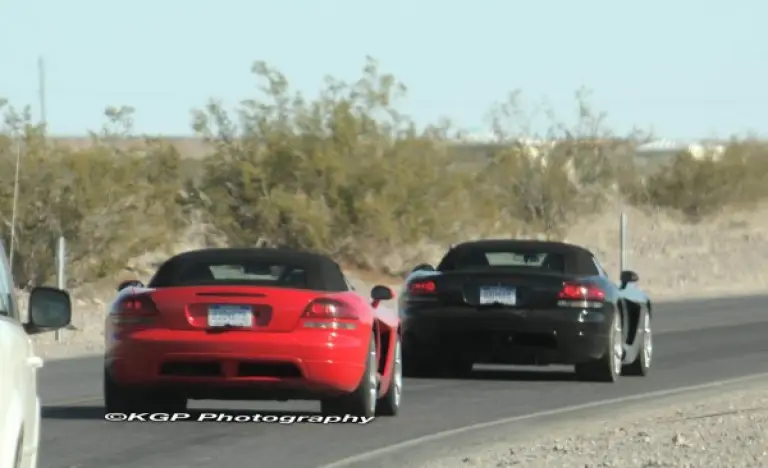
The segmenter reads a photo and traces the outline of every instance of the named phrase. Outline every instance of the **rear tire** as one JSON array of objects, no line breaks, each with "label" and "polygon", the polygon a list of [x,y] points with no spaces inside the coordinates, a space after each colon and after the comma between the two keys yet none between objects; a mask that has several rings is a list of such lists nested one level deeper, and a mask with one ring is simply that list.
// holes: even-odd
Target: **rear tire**
[{"label": "rear tire", "polygon": [[440,370],[438,365],[436,365],[437,359],[431,359],[415,351],[414,346],[405,340],[402,347],[403,355],[403,373],[405,377],[416,378],[433,378],[439,376]]},{"label": "rear tire", "polygon": [[411,378],[435,378],[440,375],[439,368],[433,363],[424,359],[411,357],[409,358],[404,358],[403,363],[403,371],[405,376]]},{"label": "rear tire", "polygon": [[575,367],[575,371],[578,377],[582,380],[613,383],[617,381],[621,375],[622,369],[624,351],[623,350],[623,334],[621,320],[617,311],[613,316],[608,341],[607,349],[603,356],[596,360],[578,364]]},{"label": "rear tire", "polygon": [[141,406],[140,397],[115,382],[105,368],[103,376],[103,396],[106,412],[111,413],[124,413],[137,412],[137,409]]},{"label": "rear tire", "polygon": [[642,316],[641,325],[642,334],[638,338],[642,339],[641,346],[636,359],[630,364],[623,367],[623,375],[634,376],[645,376],[649,373],[652,360],[652,339],[651,318],[648,310],[644,308]]},{"label": "rear tire", "polygon": [[400,336],[397,336],[393,353],[393,357],[392,368],[389,385],[387,392],[377,403],[377,415],[384,416],[395,416],[398,414],[401,400],[403,383],[402,348]]},{"label": "rear tire", "polygon": [[447,362],[446,362],[443,370],[446,377],[462,378],[466,378],[471,376],[474,364],[472,361],[460,356],[454,356]]},{"label": "rear tire", "polygon": [[377,403],[378,389],[378,370],[377,361],[376,338],[375,334],[372,334],[366,359],[365,369],[360,383],[356,390],[349,394],[334,398],[321,400],[321,412],[325,415],[349,415],[365,417],[371,417],[375,416]]},{"label": "rear tire", "polygon": [[162,412],[167,413],[186,412],[188,400],[185,396],[180,394],[167,392],[155,392],[129,389],[117,384],[105,368],[104,375],[103,388],[105,408],[107,413],[154,412]]},{"label": "rear tire", "polygon": [[183,413],[187,411],[188,403],[188,399],[183,395],[176,393],[159,393],[155,394],[151,394],[152,402],[151,404],[154,411],[164,413]]}]

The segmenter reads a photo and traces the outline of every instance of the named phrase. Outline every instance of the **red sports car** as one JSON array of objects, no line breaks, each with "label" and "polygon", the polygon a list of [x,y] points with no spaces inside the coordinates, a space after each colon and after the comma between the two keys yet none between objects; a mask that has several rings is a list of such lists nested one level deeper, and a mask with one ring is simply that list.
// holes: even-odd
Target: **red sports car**
[{"label": "red sports car", "polygon": [[394,298],[390,287],[374,286],[368,299],[354,290],[336,262],[322,255],[290,250],[254,249],[207,249],[183,253],[166,260],[146,286],[134,280],[122,283],[105,322],[104,397],[107,412],[132,412],[141,411],[184,412],[189,399],[250,400],[320,400],[323,414],[386,415],[395,416],[399,409],[402,390],[400,323],[396,310],[378,306],[380,302]]}]

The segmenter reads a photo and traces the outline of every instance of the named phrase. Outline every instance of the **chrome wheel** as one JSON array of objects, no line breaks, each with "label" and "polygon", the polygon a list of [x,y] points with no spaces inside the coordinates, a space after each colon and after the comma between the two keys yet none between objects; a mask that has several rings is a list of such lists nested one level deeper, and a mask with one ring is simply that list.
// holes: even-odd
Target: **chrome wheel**
[{"label": "chrome wheel", "polygon": [[378,392],[377,365],[377,354],[375,345],[372,345],[369,352],[367,365],[368,369],[368,399],[367,403],[370,414],[375,414]]},{"label": "chrome wheel", "polygon": [[644,367],[650,367],[652,358],[652,352],[653,348],[652,339],[652,332],[649,313],[645,310],[643,320],[644,325],[643,330],[643,349]]},{"label": "chrome wheel", "polygon": [[617,312],[613,317],[607,336],[607,348],[600,358],[576,364],[575,367],[576,372],[581,378],[592,381],[611,382],[616,382],[622,374],[624,355],[624,341],[622,324],[620,315]]},{"label": "chrome wheel", "polygon": [[638,345],[637,355],[632,363],[623,367],[623,375],[636,376],[646,376],[649,371],[652,359],[653,345],[652,341],[651,318],[650,311],[646,309],[641,312],[640,321],[636,334],[635,339]]},{"label": "chrome wheel", "polygon": [[400,339],[396,341],[393,366],[393,377],[392,381],[393,387],[391,390],[393,393],[394,406],[399,408],[403,384],[402,365],[402,361],[401,344]]},{"label": "chrome wheel", "polygon": [[388,383],[386,392],[377,403],[377,416],[396,416],[399,412],[403,387],[403,363],[401,339],[397,336],[393,345],[392,352],[392,360],[390,373],[388,375]]},{"label": "chrome wheel", "polygon": [[621,319],[618,316],[614,318],[614,323],[612,337],[612,364],[614,373],[617,375],[621,374],[623,359],[623,336],[621,323]]}]

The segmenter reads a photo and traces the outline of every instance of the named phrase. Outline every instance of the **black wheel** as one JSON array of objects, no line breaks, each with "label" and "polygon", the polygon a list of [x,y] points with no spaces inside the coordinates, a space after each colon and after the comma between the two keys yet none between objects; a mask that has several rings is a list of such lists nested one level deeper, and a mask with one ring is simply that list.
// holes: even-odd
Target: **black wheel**
[{"label": "black wheel", "polygon": [[575,370],[578,377],[583,380],[605,382],[616,382],[621,375],[623,362],[623,333],[621,320],[617,312],[612,317],[611,331],[608,336],[608,344],[607,349],[603,356],[596,360],[584,363],[576,364]]},{"label": "black wheel", "polygon": [[402,358],[403,362],[403,372],[404,376],[414,378],[430,378],[437,377],[440,373],[439,366],[436,365],[437,359],[431,359],[431,356],[427,356],[420,353],[416,350],[414,344],[404,340],[402,348],[403,354]]},{"label": "black wheel", "polygon": [[155,412],[168,413],[182,413],[187,411],[188,403],[188,399],[182,394],[170,392],[157,392],[151,395],[151,402],[152,408]]},{"label": "black wheel", "polygon": [[177,393],[167,392],[152,392],[126,388],[116,383],[107,370],[104,370],[103,394],[105,406],[107,412],[117,412],[121,413],[140,412],[162,412],[167,413],[186,412],[188,400],[185,396]]},{"label": "black wheel", "polygon": [[402,345],[399,335],[396,340],[393,352],[393,362],[388,391],[382,398],[378,400],[377,407],[377,415],[384,416],[395,416],[398,414],[401,400],[403,384]]},{"label": "black wheel", "polygon": [[377,403],[378,389],[377,357],[376,346],[376,338],[374,333],[371,338],[368,352],[366,360],[365,370],[360,383],[356,390],[349,394],[334,398],[321,400],[321,412],[326,415],[343,415],[348,414],[356,416],[369,417],[375,416]]},{"label": "black wheel", "polygon": [[652,339],[651,318],[648,310],[644,308],[641,320],[641,335],[636,338],[641,340],[641,346],[637,358],[630,364],[623,368],[622,374],[630,376],[645,376],[649,373],[651,365],[653,348]]},{"label": "black wheel", "polygon": [[462,356],[453,356],[443,364],[443,374],[447,377],[465,378],[470,376],[472,373],[474,363],[469,359]]},{"label": "black wheel", "polygon": [[116,383],[105,368],[103,376],[103,397],[106,411],[109,413],[123,413],[138,412],[139,408],[143,406],[141,397]]},{"label": "black wheel", "polygon": [[412,378],[433,378],[439,376],[439,370],[432,362],[420,357],[410,356],[404,354],[403,363],[403,370],[404,376]]}]

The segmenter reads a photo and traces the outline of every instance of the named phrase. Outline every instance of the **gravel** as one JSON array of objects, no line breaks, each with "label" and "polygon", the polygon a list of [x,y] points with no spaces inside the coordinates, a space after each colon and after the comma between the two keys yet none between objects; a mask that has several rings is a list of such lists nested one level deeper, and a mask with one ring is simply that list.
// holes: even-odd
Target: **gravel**
[{"label": "gravel", "polygon": [[521,439],[473,448],[459,455],[436,459],[420,466],[424,468],[510,467],[585,468],[609,467],[632,468],[670,467],[683,468],[747,468],[768,466],[768,380],[761,379],[732,390],[690,394],[674,399],[634,406],[620,414],[603,414],[598,417],[579,420],[539,429],[531,436]]}]

